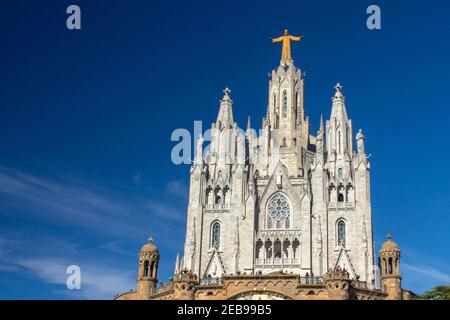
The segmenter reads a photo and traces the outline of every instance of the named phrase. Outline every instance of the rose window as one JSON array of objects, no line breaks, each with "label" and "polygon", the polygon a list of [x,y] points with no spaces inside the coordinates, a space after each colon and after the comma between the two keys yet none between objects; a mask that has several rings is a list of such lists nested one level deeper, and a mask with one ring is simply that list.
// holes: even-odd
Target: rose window
[{"label": "rose window", "polygon": [[281,193],[277,193],[270,201],[268,205],[267,212],[268,215],[267,226],[268,229],[286,229],[290,227],[289,222],[290,211],[290,207],[288,199]]}]

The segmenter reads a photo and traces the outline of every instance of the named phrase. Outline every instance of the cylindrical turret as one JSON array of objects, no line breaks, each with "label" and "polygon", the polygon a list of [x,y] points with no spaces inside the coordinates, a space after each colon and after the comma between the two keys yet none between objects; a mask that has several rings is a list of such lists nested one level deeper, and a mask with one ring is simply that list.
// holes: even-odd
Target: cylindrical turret
[{"label": "cylindrical turret", "polygon": [[400,250],[397,245],[392,239],[391,235],[389,234],[386,242],[382,246],[380,251],[380,255],[381,283],[381,287],[382,291],[388,294],[387,299],[392,300],[402,300],[401,278],[400,267]]},{"label": "cylindrical turret", "polygon": [[139,268],[138,272],[137,293],[140,298],[144,299],[148,298],[155,293],[157,281],[157,273],[159,260],[160,256],[158,250],[151,237],[149,237],[148,242],[144,245],[140,251],[139,256]]}]

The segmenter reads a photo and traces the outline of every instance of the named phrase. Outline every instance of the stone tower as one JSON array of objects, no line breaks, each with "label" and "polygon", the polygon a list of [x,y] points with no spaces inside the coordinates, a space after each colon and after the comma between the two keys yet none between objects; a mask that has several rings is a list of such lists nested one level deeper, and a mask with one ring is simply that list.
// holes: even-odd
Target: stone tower
[{"label": "stone tower", "polygon": [[148,241],[141,249],[139,253],[139,265],[138,272],[137,291],[138,295],[144,298],[149,297],[156,292],[158,266],[160,255],[156,246],[153,242],[153,238],[149,237]]},{"label": "stone tower", "polygon": [[386,242],[382,246],[380,251],[380,255],[381,283],[381,287],[382,291],[388,294],[388,299],[393,300],[401,300],[402,298],[401,280],[400,265],[400,250],[397,245],[392,239],[391,235],[389,234]]}]

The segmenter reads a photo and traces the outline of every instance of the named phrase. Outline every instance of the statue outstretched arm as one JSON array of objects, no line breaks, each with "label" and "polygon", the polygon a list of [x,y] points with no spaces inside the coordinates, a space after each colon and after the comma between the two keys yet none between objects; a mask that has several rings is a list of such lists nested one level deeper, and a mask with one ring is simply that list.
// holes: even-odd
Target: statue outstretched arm
[{"label": "statue outstretched arm", "polygon": [[277,38],[272,38],[272,42],[275,43],[275,42],[279,42],[283,41],[284,36],[281,36]]},{"label": "statue outstretched arm", "polygon": [[290,36],[290,40],[295,41],[299,41],[303,38],[305,37],[303,36],[297,36],[299,37],[294,36]]}]

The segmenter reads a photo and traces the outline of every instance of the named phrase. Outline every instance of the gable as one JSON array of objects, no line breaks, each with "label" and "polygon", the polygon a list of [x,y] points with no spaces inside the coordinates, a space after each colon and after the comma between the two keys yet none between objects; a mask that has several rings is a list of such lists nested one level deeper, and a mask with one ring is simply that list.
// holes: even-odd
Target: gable
[{"label": "gable", "polygon": [[350,259],[344,247],[341,246],[341,250],[335,264],[334,269],[335,270],[339,267],[340,269],[344,269],[348,272],[351,279],[356,279],[357,277],[356,273],[354,269]]},{"label": "gable", "polygon": [[210,275],[213,277],[220,277],[225,273],[225,269],[221,258],[219,252],[215,248],[211,255],[204,274],[206,276]]}]

